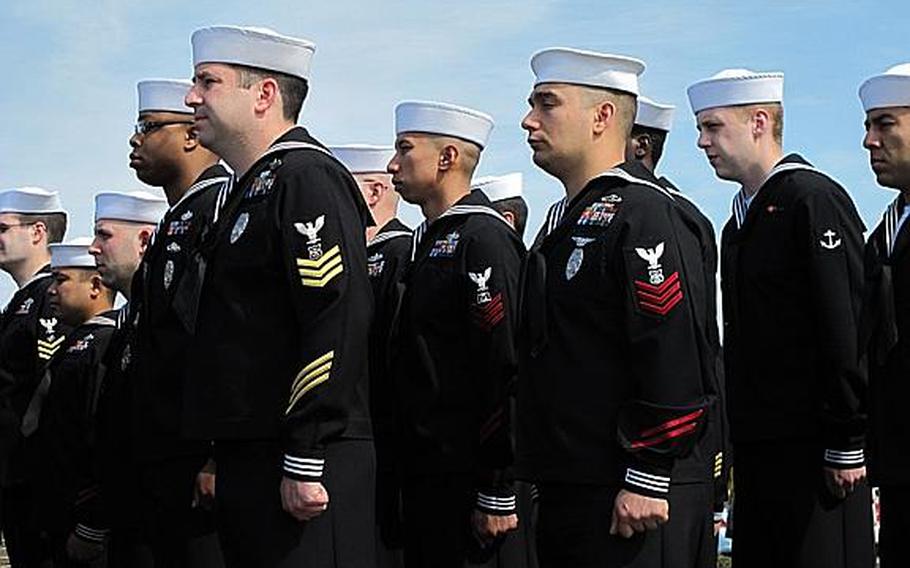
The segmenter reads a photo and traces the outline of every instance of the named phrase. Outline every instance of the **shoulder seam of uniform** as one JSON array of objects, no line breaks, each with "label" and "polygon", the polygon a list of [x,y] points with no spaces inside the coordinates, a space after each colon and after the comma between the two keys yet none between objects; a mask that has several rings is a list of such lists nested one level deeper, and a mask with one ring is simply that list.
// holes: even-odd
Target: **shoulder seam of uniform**
[{"label": "shoulder seam of uniform", "polygon": [[86,321],[84,325],[94,325],[109,326],[116,327],[117,323],[115,320],[108,317],[102,316],[96,316]]},{"label": "shoulder seam of uniform", "polygon": [[598,175],[597,177],[617,177],[631,183],[638,184],[655,190],[664,196],[672,200],[675,200],[673,194],[665,188],[648,180],[636,177],[620,168],[612,168]]},{"label": "shoulder seam of uniform", "polygon": [[377,235],[367,243],[367,247],[368,247],[396,238],[406,237],[410,237],[412,233],[409,231],[392,230],[394,231],[388,231]]}]

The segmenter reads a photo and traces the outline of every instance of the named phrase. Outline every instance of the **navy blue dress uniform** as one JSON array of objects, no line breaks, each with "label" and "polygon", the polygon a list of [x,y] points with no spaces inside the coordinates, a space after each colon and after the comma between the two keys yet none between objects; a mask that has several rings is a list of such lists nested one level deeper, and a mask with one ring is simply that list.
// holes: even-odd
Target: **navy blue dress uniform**
[{"label": "navy blue dress uniform", "polygon": [[732,463],[729,439],[729,427],[726,415],[722,351],[717,322],[717,281],[718,259],[717,242],[712,222],[667,178],[661,176],[656,182],[668,190],[681,210],[685,223],[698,237],[701,249],[705,297],[698,302],[705,309],[702,344],[707,353],[707,358],[714,361],[712,396],[717,397],[703,436],[698,442],[701,456],[713,455],[711,468],[702,471],[706,476],[696,484],[684,484],[685,489],[675,490],[676,484],[671,483],[670,510],[687,510],[685,515],[671,515],[669,523],[662,529],[667,533],[679,535],[673,544],[678,553],[675,557],[682,566],[714,567],[716,563],[716,547],[713,535],[713,524],[705,527],[704,518],[697,513],[706,505],[705,484],[714,489],[709,498],[714,521],[721,520],[727,500],[730,467]]},{"label": "navy blue dress uniform", "polygon": [[[699,443],[715,411],[716,360],[707,340],[708,288],[714,285],[704,270],[701,238],[690,227],[674,197],[641,165],[630,161],[591,180],[571,202],[563,200],[553,205],[529,254],[524,271],[520,371],[518,395],[518,475],[535,482],[539,492],[538,551],[541,566],[661,565],[675,557],[672,544],[660,531],[649,531],[629,539],[607,535],[615,497],[620,489],[667,500],[673,484],[703,482],[713,469],[714,443]],[[702,498],[703,522],[710,526],[710,497]]]},{"label": "navy blue dress uniform", "polygon": [[862,223],[845,189],[794,153],[780,160],[749,205],[742,192],[734,199],[734,213],[722,233],[722,282],[728,407],[735,462],[736,563],[748,566],[871,566],[873,561],[869,487],[864,484],[841,502],[825,490],[822,467],[851,468],[862,466],[865,428],[866,374],[859,364],[858,320],[862,299]]},{"label": "navy blue dress uniform", "polygon": [[130,491],[134,480],[130,474],[135,471],[131,444],[132,440],[130,407],[129,370],[135,348],[135,317],[131,312],[131,304],[127,303],[113,311],[115,325],[101,362],[102,373],[95,415],[95,458],[99,481],[98,523],[111,528],[108,544],[109,561],[112,566],[148,566],[152,564],[150,550],[140,547],[141,539],[140,521],[142,511],[136,508],[130,498],[136,495]]},{"label": "navy blue dress uniform", "polygon": [[508,473],[513,457],[509,396],[516,372],[515,330],[518,312],[518,279],[525,246],[481,192],[471,192],[458,201],[429,225],[425,222],[415,231],[413,259],[404,276],[405,292],[400,313],[396,346],[395,379],[403,431],[400,445],[405,477],[403,495],[406,535],[405,558],[406,566],[463,566],[468,559],[479,562],[496,550],[479,550],[470,531],[471,512],[476,509],[491,515],[515,514],[515,499]]},{"label": "navy blue dress uniform", "polygon": [[125,392],[130,397],[121,403],[129,409],[129,423],[121,426],[130,430],[129,444],[136,474],[132,490],[138,501],[134,506],[140,539],[150,547],[157,566],[182,566],[192,558],[195,566],[221,566],[212,512],[201,506],[193,506],[195,478],[211,456],[210,441],[185,439],[180,434],[184,384],[193,378],[187,374],[192,337],[183,323],[184,316],[174,304],[175,295],[202,234],[211,230],[219,192],[229,181],[229,173],[218,164],[204,171],[162,218],[134,277],[131,293],[131,310],[136,322]]},{"label": "navy blue dress uniform", "polygon": [[910,284],[910,263],[908,259],[908,235],[905,219],[910,211],[902,194],[887,209],[882,220],[869,237],[865,251],[866,290],[862,322],[865,359],[869,370],[870,392],[869,400],[870,432],[868,442],[869,476],[871,484],[880,487],[882,498],[882,526],[879,536],[882,561],[900,560],[905,554],[905,538],[910,530],[910,476],[910,430],[903,419],[905,412],[903,402],[910,398],[910,388],[906,380],[910,367],[910,297],[904,292]]},{"label": "navy blue dress uniform", "polygon": [[865,114],[866,135],[864,142],[879,183],[901,192],[886,210],[881,221],[870,236],[865,249],[865,280],[866,286],[861,324],[861,341],[870,381],[869,412],[870,434],[868,442],[870,482],[880,488],[879,560],[883,568],[906,564],[906,537],[910,532],[910,459],[906,453],[910,443],[910,429],[903,418],[906,412],[904,402],[910,394],[906,379],[910,364],[908,349],[910,301],[906,293],[910,271],[907,254],[907,193],[910,188],[906,186],[907,163],[895,149],[907,144],[907,137],[898,126],[905,118],[905,109],[910,103],[910,65],[903,63],[865,80],[858,90]]},{"label": "navy blue dress uniform", "polygon": [[43,375],[44,368],[65,341],[67,327],[60,321],[56,308],[49,302],[47,291],[52,282],[49,265],[41,269],[13,295],[0,317],[0,464],[3,470],[3,532],[8,554],[14,566],[28,566],[41,561],[47,554],[46,547],[37,531],[37,510],[34,506],[35,498],[25,467],[20,424],[29,403]]},{"label": "navy blue dress uniform", "polygon": [[412,230],[394,217],[385,224],[367,244],[367,267],[375,304],[370,340],[369,365],[370,385],[370,403],[377,460],[376,519],[379,530],[378,541],[378,562],[381,568],[402,566],[402,549],[404,545],[403,522],[401,507],[401,470],[398,458],[400,431],[391,364],[392,330],[403,292],[402,277],[410,259]]},{"label": "navy blue dress uniform", "polygon": [[[196,305],[192,346],[182,409],[183,434],[192,439],[213,440],[217,467],[217,522],[226,562],[229,566],[305,565],[310,566],[371,566],[375,552],[373,507],[374,491],[374,459],[368,403],[367,350],[372,305],[364,232],[371,218],[351,174],[302,128],[296,127],[279,138],[228,191],[215,228],[204,241],[189,273],[202,281],[184,288],[201,292],[180,305]],[[331,502],[327,510],[314,519],[301,524],[282,509],[279,490],[282,477],[325,484]]]},{"label": "navy blue dress uniform", "polygon": [[47,367],[42,383],[41,401],[33,400],[23,422],[23,432],[27,437],[31,464],[43,490],[37,499],[40,507],[41,528],[49,534],[55,566],[75,565],[66,555],[66,541],[71,533],[89,542],[103,542],[109,534],[109,525],[103,512],[96,456],[96,425],[95,416],[104,370],[102,362],[116,325],[116,311],[100,313],[72,330]]}]

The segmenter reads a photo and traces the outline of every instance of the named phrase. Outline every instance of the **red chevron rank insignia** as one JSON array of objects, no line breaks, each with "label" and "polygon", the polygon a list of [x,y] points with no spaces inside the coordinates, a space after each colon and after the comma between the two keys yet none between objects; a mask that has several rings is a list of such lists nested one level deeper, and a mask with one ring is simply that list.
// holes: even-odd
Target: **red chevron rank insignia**
[{"label": "red chevron rank insignia", "polygon": [[669,420],[655,427],[644,430],[640,433],[639,439],[631,443],[631,449],[638,449],[660,445],[665,443],[672,444],[673,440],[690,434],[697,429],[699,425],[699,421],[705,413],[704,409],[700,409],[680,417]]},{"label": "red chevron rank insignia", "polygon": [[474,304],[472,307],[472,317],[474,324],[482,330],[488,332],[501,322],[505,314],[505,307],[501,293],[497,293],[490,301],[480,304]]},{"label": "red chevron rank insignia", "polygon": [[635,279],[635,291],[639,306],[643,311],[662,316],[666,315],[684,299],[678,272],[674,272],[659,285],[655,285]]}]

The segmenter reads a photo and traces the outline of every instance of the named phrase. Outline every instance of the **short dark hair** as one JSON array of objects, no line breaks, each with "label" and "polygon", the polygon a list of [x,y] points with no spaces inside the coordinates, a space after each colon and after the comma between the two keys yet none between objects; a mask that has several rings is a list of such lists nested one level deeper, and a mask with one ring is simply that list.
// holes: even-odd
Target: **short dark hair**
[{"label": "short dark hair", "polygon": [[251,87],[254,83],[270,77],[274,79],[282,96],[283,104],[282,110],[285,119],[297,122],[304,102],[308,94],[308,80],[286,74],[253,67],[238,65],[239,77],[239,86],[246,89]]},{"label": "short dark hair", "polygon": [[67,227],[67,216],[63,213],[53,213],[49,214],[20,214],[20,218],[27,220],[28,223],[42,223],[46,228],[48,243],[58,243],[62,241],[65,235]]},{"label": "short dark hair", "polygon": [[632,129],[630,137],[635,138],[643,135],[648,136],[650,143],[652,160],[655,168],[662,155],[668,132],[658,129],[635,124]]},{"label": "short dark hair", "polygon": [[492,203],[492,207],[501,214],[507,211],[511,212],[515,218],[515,230],[522,239],[524,236],[528,215],[528,207],[526,201],[521,196],[517,196],[500,200]]}]

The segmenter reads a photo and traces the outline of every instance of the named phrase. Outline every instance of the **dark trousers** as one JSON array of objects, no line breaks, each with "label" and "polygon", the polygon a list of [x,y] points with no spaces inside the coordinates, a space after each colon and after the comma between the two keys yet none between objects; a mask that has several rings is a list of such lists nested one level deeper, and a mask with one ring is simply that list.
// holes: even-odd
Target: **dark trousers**
[{"label": "dark trousers", "polygon": [[380,466],[377,471],[376,492],[377,554],[377,568],[404,568],[404,530],[401,491],[401,479],[397,469],[391,466],[385,467]]},{"label": "dark trousers", "polygon": [[669,499],[670,521],[658,529],[637,533],[629,539],[608,534],[618,487],[557,484],[539,484],[538,555],[541,568],[605,568],[624,567],[647,568],[705,568],[712,566],[715,558],[712,519],[713,485],[705,484],[672,485]]},{"label": "dark trousers", "polygon": [[825,486],[821,449],[812,444],[776,442],[737,444],[734,449],[734,510],[735,528],[733,548],[734,561],[737,568],[780,566],[799,568],[871,568],[874,564],[871,500],[870,489],[865,483],[843,501],[832,496]]},{"label": "dark trousers", "polygon": [[216,506],[218,529],[226,566],[230,568],[375,568],[375,540],[374,496],[375,486],[375,457],[371,441],[351,440],[333,443],[327,447],[323,483],[329,496],[329,509],[310,521],[298,521],[283,510],[280,493],[283,453],[279,444],[272,442],[216,442],[215,449],[217,466],[216,487]]},{"label": "dark trousers", "polygon": [[137,476],[138,516],[136,524],[140,548],[146,550],[146,564],[158,568],[220,568],[224,566],[215,527],[214,513],[201,507],[192,507],[196,477],[208,458],[204,456],[190,456],[138,465]]},{"label": "dark trousers", "polygon": [[879,534],[879,552],[881,568],[893,568],[906,566],[910,557],[907,540],[910,536],[910,486],[882,486],[880,490],[880,498],[881,524]]},{"label": "dark trousers", "polygon": [[521,538],[518,532],[512,532],[500,538],[488,547],[481,547],[473,535],[471,520],[476,501],[476,489],[473,479],[467,475],[433,475],[406,478],[403,489],[403,500],[406,538],[405,543],[405,567],[410,568],[429,568],[496,567],[501,557],[499,553],[507,554],[502,547],[516,546],[519,551],[524,546],[517,541]]},{"label": "dark trousers", "polygon": [[515,489],[517,500],[517,511],[519,522],[517,530],[509,535],[503,540],[490,561],[485,566],[489,568],[537,568],[536,535],[537,504],[536,499],[532,494],[532,485],[524,482],[515,482]]},{"label": "dark trousers", "polygon": [[19,482],[2,488],[2,517],[4,542],[12,568],[29,568],[46,566],[51,557],[49,537],[42,529],[37,496],[29,483]]}]

